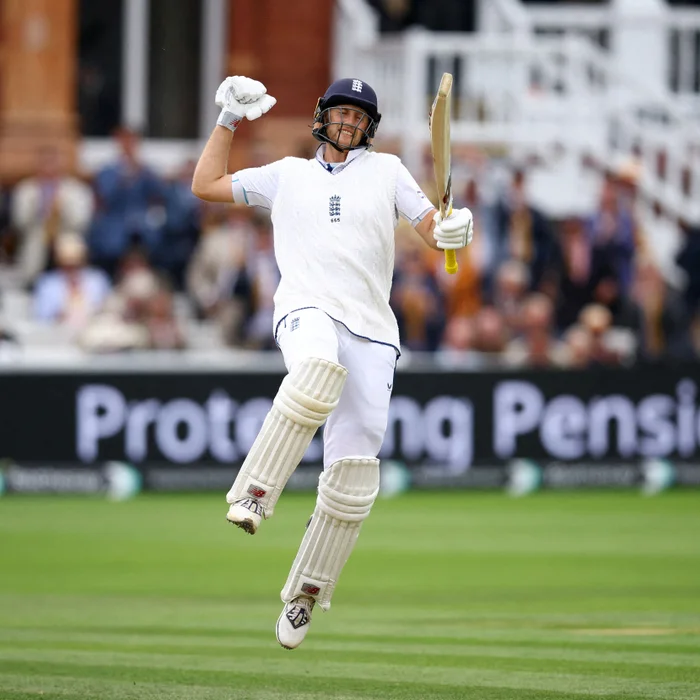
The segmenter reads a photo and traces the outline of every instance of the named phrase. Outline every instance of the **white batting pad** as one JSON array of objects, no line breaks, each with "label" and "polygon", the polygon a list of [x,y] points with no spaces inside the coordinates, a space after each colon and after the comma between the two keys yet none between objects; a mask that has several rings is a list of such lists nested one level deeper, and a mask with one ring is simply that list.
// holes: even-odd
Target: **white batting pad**
[{"label": "white batting pad", "polygon": [[347,370],[340,365],[317,358],[308,358],[300,363],[283,381],[260,431],[243,464],[235,481],[226,498],[230,505],[240,499],[252,497],[258,500],[263,507],[265,518],[269,518],[280,495],[289,478],[300,462],[316,431],[324,422],[337,405],[347,376]]},{"label": "white batting pad", "polygon": [[379,460],[374,458],[351,457],[336,462],[320,476],[316,507],[281,595],[282,601],[286,603],[301,595],[312,596],[323,610],[328,610],[337,580],[355,545],[362,523],[368,516],[379,491],[380,477]]}]

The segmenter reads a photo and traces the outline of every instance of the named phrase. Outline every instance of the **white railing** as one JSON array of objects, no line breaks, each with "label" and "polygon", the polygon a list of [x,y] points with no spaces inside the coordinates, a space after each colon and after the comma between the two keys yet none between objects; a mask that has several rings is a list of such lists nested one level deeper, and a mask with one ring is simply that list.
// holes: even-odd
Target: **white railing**
[{"label": "white railing", "polygon": [[641,166],[639,187],[649,202],[660,205],[663,210],[672,216],[700,223],[700,123],[690,119],[680,103],[666,93],[654,91],[644,84],[615,73],[606,56],[587,43],[579,45],[579,50],[589,66],[596,66],[598,71],[608,79],[605,99],[601,104],[607,135],[607,142],[601,154],[605,163],[614,166],[633,158],[638,159]]},{"label": "white railing", "polygon": [[[680,97],[687,113],[700,119],[700,27],[700,9],[671,7],[660,2],[657,11],[646,14],[640,9],[641,17],[632,21],[632,30],[650,28],[659,33],[664,44],[664,84],[667,89]],[[629,20],[619,16],[614,3],[601,6],[594,6],[579,4],[554,6],[550,5],[528,5],[526,11],[532,32],[539,35],[584,36],[605,48],[613,48],[615,37]]]},{"label": "white railing", "polygon": [[399,141],[403,158],[411,170],[420,174],[428,141],[428,112],[443,68],[454,72],[452,138],[454,143],[497,144],[536,150],[557,144],[569,152],[593,157],[604,167],[614,167],[631,158],[640,159],[642,167],[640,190],[672,216],[700,222],[700,129],[668,95],[618,74],[606,53],[581,37],[539,37],[535,40],[503,35],[467,36],[459,34],[439,34],[439,42],[428,32],[415,30],[355,54],[368,80],[381,96],[382,117],[381,138]]},{"label": "white railing", "polygon": [[[677,283],[680,277],[673,258],[680,243],[678,220],[700,225],[700,50],[700,11],[664,8],[655,0],[630,5],[630,0],[613,1],[616,10],[637,10],[643,5],[652,12],[629,23],[609,7],[571,6],[524,6],[517,0],[481,0],[478,35],[433,33],[418,29],[385,38],[364,19],[350,33],[346,22],[336,38],[345,42],[346,72],[363,76],[378,92],[383,116],[378,136],[398,149],[405,163],[416,176],[430,180],[428,113],[443,70],[454,74],[452,134],[453,145],[494,145],[518,156],[536,154],[545,165],[532,177],[534,198],[552,217],[594,210],[595,188],[583,163],[591,159],[602,168],[613,170],[634,160],[639,166],[637,215],[657,261],[669,282]],[[362,0],[341,0],[346,9],[365,4]]]},{"label": "white railing", "polygon": [[699,89],[698,82],[698,71],[700,59],[697,48],[700,37],[700,10],[694,9],[678,8],[669,13],[668,27],[671,32],[671,40],[674,57],[674,65],[675,69],[672,74],[675,83],[674,87],[678,93],[697,93]]},{"label": "white railing", "polygon": [[[687,104],[658,81],[630,74],[629,65],[588,38],[614,16],[609,8],[572,7],[560,8],[529,6],[526,15],[517,0],[487,0],[481,7],[490,7],[490,28],[501,27],[503,31],[485,31],[476,35],[442,33],[436,34],[417,29],[353,46],[352,57],[357,73],[365,76],[381,97],[381,138],[398,141],[403,159],[411,169],[420,174],[428,141],[428,112],[442,71],[454,73],[452,139],[457,144],[481,143],[540,149],[557,144],[570,153],[593,156],[602,166],[613,167],[631,158],[640,159],[642,167],[640,185],[643,194],[672,216],[700,223],[700,171],[698,122],[688,117]],[[679,33],[700,31],[700,12],[670,10],[662,15]],[[687,55],[681,62],[679,87],[690,88]],[[649,0],[649,8],[660,10],[656,0]],[[640,20],[640,27],[647,32],[646,17]],[[354,4],[361,0],[342,0]]]},{"label": "white railing", "polygon": [[529,33],[531,29],[531,23],[529,14],[519,0],[482,0],[477,6],[477,25],[482,33]]},{"label": "white railing", "polygon": [[527,12],[532,30],[536,33],[563,36],[571,34],[587,37],[600,45],[606,45],[606,35],[614,24],[611,7],[607,6],[583,5],[563,5],[555,7],[551,5],[528,5]]},{"label": "white railing", "polygon": [[669,82],[670,89],[679,96],[687,114],[700,121],[700,48],[700,9],[674,8],[669,17],[668,24],[671,59]]}]

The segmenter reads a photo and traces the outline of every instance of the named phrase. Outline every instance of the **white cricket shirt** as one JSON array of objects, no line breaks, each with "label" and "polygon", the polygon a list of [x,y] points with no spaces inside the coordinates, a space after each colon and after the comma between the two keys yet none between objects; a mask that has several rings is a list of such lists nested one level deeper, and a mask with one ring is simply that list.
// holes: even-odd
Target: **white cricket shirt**
[{"label": "white cricket shirt", "polygon": [[397,323],[389,302],[394,262],[394,230],[401,215],[415,226],[433,207],[414,179],[396,156],[361,149],[350,152],[346,161],[329,169],[321,156],[323,146],[315,159],[285,158],[262,167],[245,169],[231,175],[234,202],[270,209],[274,233],[274,249],[282,278],[275,294],[274,331],[285,316],[298,309],[312,307],[319,308],[356,335],[395,347],[398,351],[400,344]]}]

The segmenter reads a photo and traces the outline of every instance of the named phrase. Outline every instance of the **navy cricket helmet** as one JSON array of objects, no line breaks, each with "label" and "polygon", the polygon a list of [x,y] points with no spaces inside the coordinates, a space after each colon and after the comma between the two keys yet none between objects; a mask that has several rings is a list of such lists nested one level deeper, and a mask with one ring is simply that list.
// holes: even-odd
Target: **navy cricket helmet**
[{"label": "navy cricket helmet", "polygon": [[[370,139],[374,138],[381,116],[378,110],[378,105],[376,93],[370,85],[358,79],[344,78],[332,83],[317,103],[314,115],[314,124],[312,128],[312,134],[317,140],[328,143],[339,151],[352,150],[367,146]],[[354,128],[362,133],[362,137],[357,145],[349,147],[340,146],[337,140],[331,139],[326,132],[328,125],[339,122],[330,122],[330,109],[340,105],[351,105],[366,113],[369,118],[369,123],[364,130],[358,126]]]}]

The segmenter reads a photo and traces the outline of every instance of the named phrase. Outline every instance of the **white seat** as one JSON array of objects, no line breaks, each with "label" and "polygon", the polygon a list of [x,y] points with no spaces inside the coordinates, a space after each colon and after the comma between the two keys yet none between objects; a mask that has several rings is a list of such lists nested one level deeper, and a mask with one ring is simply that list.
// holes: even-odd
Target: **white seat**
[{"label": "white seat", "polygon": [[4,316],[11,324],[16,320],[25,320],[31,318],[31,309],[32,301],[31,294],[21,289],[4,289],[1,294],[0,299],[0,304]]}]

